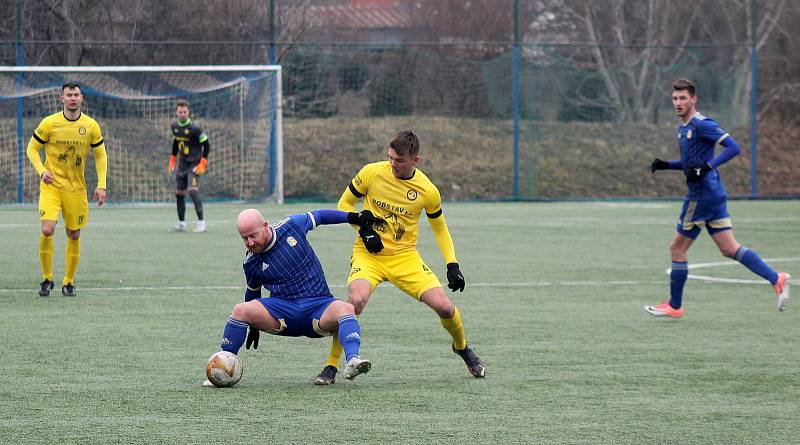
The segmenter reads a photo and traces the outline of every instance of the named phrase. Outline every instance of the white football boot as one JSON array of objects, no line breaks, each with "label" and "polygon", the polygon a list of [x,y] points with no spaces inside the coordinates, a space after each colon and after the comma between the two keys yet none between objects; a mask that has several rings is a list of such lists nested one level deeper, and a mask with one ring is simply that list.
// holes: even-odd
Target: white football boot
[{"label": "white football boot", "polygon": [[367,373],[371,368],[371,364],[369,360],[359,358],[358,356],[354,356],[348,361],[343,373],[344,377],[349,380],[354,379],[357,375]]},{"label": "white football boot", "polygon": [[206,224],[204,220],[199,220],[201,221],[197,221],[196,225],[193,231],[195,233],[202,233],[206,231]]},{"label": "white football boot", "polygon": [[186,232],[187,230],[187,225],[185,221],[179,221],[169,230],[172,232]]}]

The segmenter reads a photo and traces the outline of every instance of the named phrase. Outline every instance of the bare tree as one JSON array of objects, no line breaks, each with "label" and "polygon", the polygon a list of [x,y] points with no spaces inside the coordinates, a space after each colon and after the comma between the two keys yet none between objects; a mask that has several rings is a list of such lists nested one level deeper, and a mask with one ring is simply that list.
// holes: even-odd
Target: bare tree
[{"label": "bare tree", "polygon": [[[605,88],[605,94],[593,98],[583,97],[590,104],[615,109],[618,119],[624,121],[652,120],[662,93],[657,89],[664,84],[665,68],[673,65],[685,57],[694,57],[687,52],[694,47],[699,48],[717,44],[720,54],[714,57],[707,49],[702,62],[733,70],[746,65],[750,56],[750,18],[753,13],[750,0],[701,0],[690,2],[678,2],[667,0],[600,0],[589,2],[573,0],[565,0],[562,14],[577,24],[575,37],[588,43],[587,52],[578,52],[573,56],[577,62],[597,70]],[[761,4],[758,10],[757,47],[761,47],[769,39],[786,4],[786,0],[775,0]],[[743,107],[749,96],[750,72],[736,77],[731,105]],[[706,15],[700,11],[716,11]]]}]

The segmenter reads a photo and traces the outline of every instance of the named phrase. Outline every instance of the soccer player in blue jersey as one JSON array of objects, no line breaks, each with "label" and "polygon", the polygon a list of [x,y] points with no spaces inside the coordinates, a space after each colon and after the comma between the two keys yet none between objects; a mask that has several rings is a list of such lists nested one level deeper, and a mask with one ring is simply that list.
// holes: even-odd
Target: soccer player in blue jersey
[{"label": "soccer player in blue jersey", "polygon": [[[704,225],[724,256],[737,260],[750,270],[771,283],[777,296],[778,310],[784,310],[789,298],[790,275],[786,273],[774,271],[756,252],[738,244],[733,233],[731,219],[726,207],[727,195],[717,168],[740,153],[740,147],[732,137],[713,120],[706,117],[696,111],[697,98],[694,84],[685,78],[673,82],[672,102],[677,115],[682,121],[678,129],[680,159],[666,161],[656,158],[651,165],[651,171],[664,170],[682,170],[686,177],[688,188],[677,226],[677,232],[670,246],[672,263],[670,275],[670,298],[655,306],[645,306],[645,311],[657,317],[681,318],[684,314],[682,301],[684,288],[688,275],[688,265],[687,252]],[[719,143],[724,149],[715,157],[715,148]]]},{"label": "soccer player in blue jersey", "polygon": [[[220,349],[236,354],[246,340],[246,348],[257,348],[261,330],[275,335],[318,338],[336,333],[346,354],[347,364],[343,375],[349,380],[370,370],[370,362],[359,357],[361,338],[360,327],[352,304],[334,298],[327,284],[321,264],[306,237],[307,233],[320,225],[348,223],[363,227],[370,227],[378,220],[367,212],[356,213],[333,210],[320,210],[290,216],[273,225],[268,224],[258,210],[248,209],[240,213],[237,220],[237,229],[248,250],[243,265],[246,280],[245,301],[235,305],[224,329]],[[262,287],[269,291],[269,297],[262,297]],[[214,386],[207,380],[202,386]]]}]

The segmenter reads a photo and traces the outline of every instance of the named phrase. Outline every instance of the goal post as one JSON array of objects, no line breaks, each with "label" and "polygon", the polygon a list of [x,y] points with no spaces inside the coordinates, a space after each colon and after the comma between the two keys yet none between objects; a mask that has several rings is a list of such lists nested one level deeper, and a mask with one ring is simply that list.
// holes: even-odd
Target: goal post
[{"label": "goal post", "polygon": [[[208,134],[211,150],[207,172],[201,179],[202,194],[211,200],[283,201],[283,156],[281,66],[276,65],[191,66],[0,67],[0,203],[35,203],[39,179],[27,158],[25,151],[33,131],[44,116],[61,111],[60,93],[65,82],[78,82],[85,97],[82,111],[98,121],[102,130],[109,161],[108,190],[110,200],[120,202],[168,202],[174,200],[175,178],[167,173],[167,162],[171,153],[172,139],[170,124],[175,118],[175,105],[178,100],[187,100],[191,107],[191,118]],[[91,189],[96,180],[93,159],[90,155],[86,168],[87,184]]]}]

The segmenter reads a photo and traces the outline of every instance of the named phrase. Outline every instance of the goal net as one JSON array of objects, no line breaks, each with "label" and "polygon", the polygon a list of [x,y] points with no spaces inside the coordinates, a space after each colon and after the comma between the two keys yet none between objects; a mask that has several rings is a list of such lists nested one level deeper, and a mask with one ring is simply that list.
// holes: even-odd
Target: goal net
[{"label": "goal net", "polygon": [[[201,126],[208,135],[211,148],[207,172],[202,178],[201,189],[205,198],[223,200],[283,200],[281,85],[281,66],[258,65],[254,66],[164,66],[76,67],[0,67],[0,203],[36,203],[39,178],[26,156],[27,145],[34,130],[44,116],[63,110],[60,100],[61,86],[67,82],[78,82],[85,97],[82,111],[98,121],[102,130],[109,161],[108,180],[109,200],[117,202],[165,202],[174,200],[175,178],[168,174],[167,166],[172,146],[171,122],[175,120],[175,103],[181,99],[190,102],[192,121]],[[86,168],[87,186],[92,189],[97,182],[93,159],[90,155]]]}]

